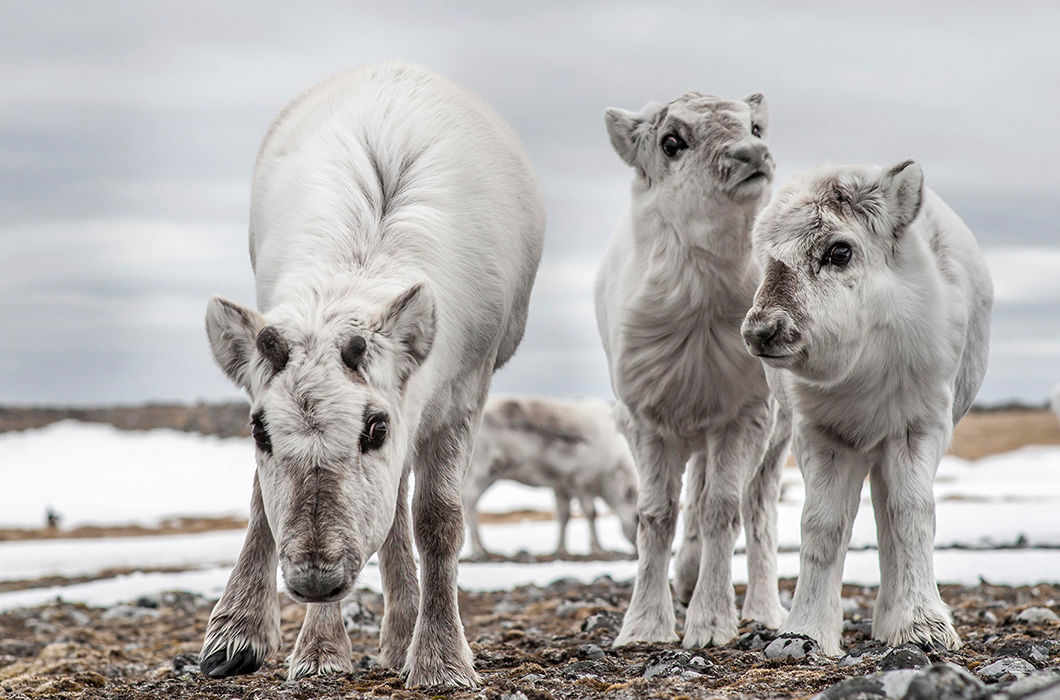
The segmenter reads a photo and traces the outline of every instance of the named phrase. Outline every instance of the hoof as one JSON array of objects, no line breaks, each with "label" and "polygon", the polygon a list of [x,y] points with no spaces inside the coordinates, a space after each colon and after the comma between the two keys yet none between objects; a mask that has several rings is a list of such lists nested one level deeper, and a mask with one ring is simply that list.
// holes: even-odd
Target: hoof
[{"label": "hoof", "polygon": [[696,648],[712,646],[722,646],[733,640],[736,636],[737,624],[734,620],[721,620],[711,623],[698,624],[694,623],[686,625],[685,632],[682,644],[685,648]]},{"label": "hoof", "polygon": [[311,652],[302,655],[296,659],[291,660],[288,673],[288,680],[295,680],[316,675],[327,675],[353,672],[352,651],[350,656],[345,656],[339,653]]},{"label": "hoof", "polygon": [[470,663],[462,660],[455,660],[450,663],[411,663],[406,669],[406,687],[417,687],[475,688],[481,684],[481,678]]},{"label": "hoof", "polygon": [[671,619],[665,619],[649,621],[641,620],[631,623],[628,612],[620,631],[612,646],[618,647],[639,642],[656,643],[672,643],[680,640],[675,631],[675,621]]},{"label": "hoof", "polygon": [[199,665],[203,674],[213,678],[220,678],[229,676],[250,674],[258,670],[263,665],[264,657],[254,653],[250,648],[244,648],[229,658],[225,649],[218,650],[201,659]]}]

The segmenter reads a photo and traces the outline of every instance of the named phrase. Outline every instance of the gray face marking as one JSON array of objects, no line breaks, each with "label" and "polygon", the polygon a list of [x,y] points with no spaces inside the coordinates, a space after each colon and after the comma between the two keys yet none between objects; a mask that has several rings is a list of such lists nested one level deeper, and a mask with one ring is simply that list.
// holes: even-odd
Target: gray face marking
[{"label": "gray face marking", "polygon": [[788,312],[797,321],[801,315],[798,291],[798,281],[795,271],[783,262],[775,259],[771,259],[766,269],[765,275],[759,293],[758,306],[766,308],[781,308]]}]

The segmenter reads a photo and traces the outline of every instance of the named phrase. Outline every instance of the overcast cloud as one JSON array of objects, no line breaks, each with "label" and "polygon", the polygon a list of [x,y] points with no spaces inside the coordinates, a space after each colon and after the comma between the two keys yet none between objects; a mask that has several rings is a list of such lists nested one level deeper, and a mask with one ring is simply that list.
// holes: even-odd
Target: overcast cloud
[{"label": "overcast cloud", "polygon": [[497,107],[523,136],[546,193],[550,226],[525,340],[519,354],[494,382],[498,390],[567,395],[611,395],[592,313],[592,275],[626,203],[630,173],[611,151],[602,125],[605,106],[635,107],[694,89],[735,97],[760,89],[771,101],[771,146],[779,165],[778,182],[818,162],[895,162],[910,156],[922,161],[928,183],[968,221],[987,253],[997,284],[992,363],[980,399],[1041,401],[1060,376],[1060,247],[1054,213],[1060,188],[1060,144],[1053,126],[1060,109],[1060,6],[1055,3],[821,3],[584,3],[552,2],[378,3],[164,2],[141,4],[73,1],[7,4],[0,39],[0,403],[103,403],[234,398],[238,395],[212,363],[201,325],[206,299],[215,292],[252,304],[253,283],[246,251],[246,226],[251,170],[259,140],[275,114],[299,89],[351,65],[387,59],[419,61],[466,85]]}]

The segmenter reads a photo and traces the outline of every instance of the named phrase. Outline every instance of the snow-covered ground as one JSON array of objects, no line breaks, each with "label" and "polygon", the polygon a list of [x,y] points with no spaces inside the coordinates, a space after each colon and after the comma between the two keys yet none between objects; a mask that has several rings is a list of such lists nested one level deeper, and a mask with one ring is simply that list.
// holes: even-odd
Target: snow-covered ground
[{"label": "snow-covered ground", "polygon": [[[0,434],[0,526],[39,526],[48,506],[64,515],[63,525],[151,523],[173,516],[246,515],[253,465],[250,440],[211,438],[173,431],[123,432],[107,426],[65,422],[32,432]],[[1060,447],[1031,447],[971,463],[948,456],[941,465],[935,489],[938,501],[936,570],[940,581],[958,583],[992,582],[1014,584],[1060,581]],[[219,594],[242,542],[242,531],[189,535],[9,542],[0,544],[0,581],[35,579],[44,576],[87,576],[114,569],[192,569],[176,573],[136,573],[59,588],[39,588],[0,594],[0,609],[36,604],[56,596],[100,605],[173,588]],[[462,564],[459,584],[469,590],[499,589],[526,583],[544,583],[565,575],[587,581],[605,573],[617,579],[633,577],[636,563],[630,561],[532,564]],[[555,522],[525,522],[483,525],[484,544],[499,554],[547,554],[555,547]],[[552,492],[503,482],[486,493],[479,505],[484,512],[505,512],[522,509],[552,510]],[[797,548],[804,490],[798,469],[786,469],[779,521],[780,544],[787,549]],[[847,556],[844,581],[869,584],[878,582],[875,551],[853,551]],[[875,529],[867,485],[851,542],[854,548],[875,546]],[[602,544],[609,549],[631,551],[615,517],[606,515],[598,520]],[[588,528],[584,519],[571,522],[568,544],[572,552],[588,551]],[[797,554],[792,551],[780,555],[779,570],[784,577],[797,574]],[[361,584],[378,589],[378,569],[373,559],[361,577]],[[986,547],[1019,541],[1033,548],[982,551]],[[746,577],[744,556],[734,559],[734,574],[739,582]]]}]

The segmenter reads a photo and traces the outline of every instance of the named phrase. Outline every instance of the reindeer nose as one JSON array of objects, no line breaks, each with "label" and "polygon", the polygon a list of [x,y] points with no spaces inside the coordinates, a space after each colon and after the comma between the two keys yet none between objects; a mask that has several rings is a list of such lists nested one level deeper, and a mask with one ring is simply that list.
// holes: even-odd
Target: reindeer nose
[{"label": "reindeer nose", "polygon": [[758,348],[769,346],[779,331],[781,326],[779,319],[763,322],[753,326],[744,329],[743,334],[747,344]]},{"label": "reindeer nose", "polygon": [[347,569],[342,563],[333,564],[323,563],[314,559],[285,567],[285,580],[288,591],[294,596],[306,602],[328,602],[342,599],[351,587]]},{"label": "reindeer nose", "polygon": [[782,310],[764,311],[751,311],[744,322],[741,331],[746,344],[752,355],[770,355],[775,348],[795,342],[799,339],[799,334],[787,313]]},{"label": "reindeer nose", "polygon": [[742,163],[755,166],[759,165],[763,162],[768,151],[768,147],[760,143],[753,143],[746,141],[742,141],[734,146],[729,152],[730,157]]}]

